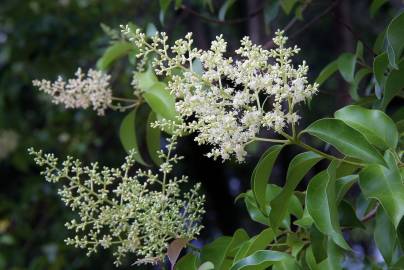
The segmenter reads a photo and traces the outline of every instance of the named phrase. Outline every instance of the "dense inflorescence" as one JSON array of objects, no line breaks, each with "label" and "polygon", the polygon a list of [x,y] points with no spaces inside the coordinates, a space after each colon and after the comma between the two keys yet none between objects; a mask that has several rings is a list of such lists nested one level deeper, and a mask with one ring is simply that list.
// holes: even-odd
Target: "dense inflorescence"
[{"label": "dense inflorescence", "polygon": [[100,115],[104,115],[105,111],[112,102],[112,91],[110,87],[110,76],[100,71],[90,69],[87,74],[83,74],[80,67],[75,74],[76,78],[72,79],[64,80],[60,77],[54,82],[46,80],[34,80],[33,85],[39,88],[39,89],[52,97],[52,102],[56,104],[63,104],[67,108],[82,108],[86,109],[90,107]]},{"label": "dense inflorescence", "polygon": [[168,153],[160,152],[160,157],[165,160],[161,165],[158,173],[140,169],[131,177],[130,169],[134,166],[134,151],[128,155],[124,164],[119,168],[102,168],[96,163],[84,167],[81,162],[70,157],[63,161],[60,168],[58,159],[52,154],[45,154],[41,151],[29,150],[30,154],[34,156],[36,164],[43,167],[42,175],[51,183],[63,182],[62,187],[58,190],[63,202],[78,214],[77,218],[69,222],[65,225],[77,235],[66,240],[67,244],[86,249],[88,255],[96,252],[99,247],[105,248],[115,247],[114,255],[116,259],[115,263],[119,265],[124,257],[133,252],[138,258],[137,263],[156,263],[163,260],[168,246],[171,241],[178,238],[190,240],[197,236],[202,227],[199,222],[201,217],[204,212],[203,208],[204,196],[198,194],[200,187],[198,183],[190,191],[182,194],[180,190],[180,185],[188,181],[187,177],[169,177],[172,167],[181,157],[172,154],[176,142],[172,137],[167,145]]},{"label": "dense inflorescence", "polygon": [[[261,46],[252,44],[248,36],[242,39],[240,48],[235,51],[236,58],[226,57],[227,49],[227,44],[221,35],[213,41],[209,50],[203,51],[192,47],[193,42],[191,33],[187,34],[184,39],[177,40],[173,46],[166,45],[168,39],[165,33],[158,33],[149,40],[139,29],[134,32],[127,26],[122,26],[122,31],[127,37],[139,50],[138,57],[144,60],[140,62],[145,64],[149,56],[153,55],[152,65],[154,66],[156,73],[170,78],[168,88],[176,98],[176,109],[182,118],[188,121],[188,128],[198,133],[195,139],[199,144],[210,144],[214,147],[208,155],[214,158],[220,157],[225,160],[234,155],[241,162],[246,156],[245,146],[264,128],[280,133],[290,124],[294,125],[300,118],[294,110],[295,104],[310,98],[317,90],[317,84],[308,84],[307,77],[308,67],[304,62],[296,68],[292,63],[291,58],[300,51],[298,47],[289,48],[285,46],[287,39],[279,30],[273,40],[276,48],[271,50],[265,50]],[[193,69],[197,62],[201,64],[202,70]]]}]

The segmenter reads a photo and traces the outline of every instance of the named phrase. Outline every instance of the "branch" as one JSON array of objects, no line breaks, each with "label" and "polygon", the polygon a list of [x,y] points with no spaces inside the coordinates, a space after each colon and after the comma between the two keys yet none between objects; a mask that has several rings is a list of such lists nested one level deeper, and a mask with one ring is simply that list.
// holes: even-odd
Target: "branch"
[{"label": "branch", "polygon": [[205,16],[190,8],[182,4],[180,8],[184,11],[196,16],[197,17],[207,22],[218,24],[237,24],[242,23],[260,14],[264,9],[264,5],[261,6],[261,7],[254,11],[250,13],[245,17],[235,19],[225,20],[220,20]]}]

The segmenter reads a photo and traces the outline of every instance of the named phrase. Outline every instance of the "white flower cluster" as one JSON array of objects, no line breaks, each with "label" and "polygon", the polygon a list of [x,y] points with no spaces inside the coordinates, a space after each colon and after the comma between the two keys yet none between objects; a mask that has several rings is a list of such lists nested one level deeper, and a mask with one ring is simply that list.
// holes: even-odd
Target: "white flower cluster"
[{"label": "white flower cluster", "polygon": [[[190,129],[197,132],[196,141],[200,144],[210,144],[214,147],[208,155],[214,158],[220,157],[225,160],[234,155],[239,161],[243,161],[246,155],[245,146],[256,138],[261,129],[265,128],[280,133],[289,125],[293,125],[299,120],[299,116],[294,110],[294,105],[311,97],[317,90],[318,84],[308,84],[307,77],[308,68],[305,62],[296,67],[292,64],[291,58],[300,51],[297,47],[290,48],[285,46],[287,40],[282,31],[277,31],[273,40],[276,48],[268,51],[257,45],[252,44],[248,36],[242,39],[240,48],[235,51],[236,57],[226,57],[227,44],[221,35],[213,41],[209,50],[205,51],[192,48],[192,33],[187,34],[185,38],[177,40],[173,46],[167,45],[167,37],[165,33],[158,33],[150,40],[139,30],[133,33],[127,25],[122,31],[140,50],[138,57],[145,59],[152,55],[157,55],[152,61],[157,74],[167,76],[171,79],[169,83],[169,90],[177,97],[176,108],[181,117],[186,120]],[[195,62],[199,60],[203,67],[202,71],[192,70]],[[171,71],[181,69],[181,74]]]},{"label": "white flower cluster", "polygon": [[90,69],[87,74],[83,74],[81,68],[76,71],[74,79],[68,79],[67,82],[60,77],[55,82],[51,82],[47,80],[34,80],[33,85],[37,87],[42,91],[51,96],[54,104],[64,104],[66,108],[82,108],[86,109],[91,106],[100,115],[104,115],[106,109],[108,108],[112,101],[112,91],[109,84],[110,76],[100,71]]},{"label": "white flower cluster", "polygon": [[[30,154],[35,157],[35,163],[44,168],[42,172],[48,182],[63,182],[63,186],[59,190],[59,194],[65,204],[77,212],[79,216],[66,224],[67,228],[75,232],[76,236],[67,239],[66,243],[87,250],[88,255],[97,251],[98,247],[107,248],[115,246],[116,265],[120,264],[123,258],[130,253],[134,253],[138,259],[137,263],[156,263],[163,260],[170,241],[180,238],[190,240],[197,236],[202,227],[199,222],[203,213],[204,196],[198,194],[200,187],[199,183],[189,192],[181,195],[179,185],[188,181],[187,176],[168,178],[174,164],[182,157],[174,156],[160,152],[160,157],[167,159],[160,167],[160,173],[138,169],[133,177],[129,172],[134,163],[134,156],[133,152],[126,158],[126,162],[119,168],[100,168],[98,164],[94,163],[89,166],[83,166],[81,162],[68,157],[62,164],[62,168],[58,167],[58,159],[52,154],[44,154],[40,151],[29,149]],[[168,145],[168,152],[172,154],[176,142],[171,140]]]}]

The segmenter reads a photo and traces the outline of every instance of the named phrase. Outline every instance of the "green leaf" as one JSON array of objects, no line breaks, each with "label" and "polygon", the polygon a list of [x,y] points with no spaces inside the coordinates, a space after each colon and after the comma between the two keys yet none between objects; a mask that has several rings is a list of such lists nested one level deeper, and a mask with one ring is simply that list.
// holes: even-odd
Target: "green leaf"
[{"label": "green leaf", "polygon": [[269,178],[272,172],[272,169],[276,159],[280,152],[283,146],[281,145],[276,145],[269,148],[261,157],[254,170],[252,174],[251,185],[254,196],[258,206],[265,215],[267,215],[265,203],[266,203],[266,189]]},{"label": "green leaf", "polygon": [[215,264],[215,269],[220,270],[226,270],[230,268],[233,262],[232,256],[233,257],[234,257],[239,249],[242,243],[243,243],[249,240],[249,237],[247,233],[246,233],[244,229],[238,229],[234,234],[230,241],[225,249],[224,255],[222,261]]},{"label": "green leaf", "polygon": [[378,55],[384,52],[385,43],[385,39],[386,31],[385,29],[384,31],[382,31],[378,34],[376,39],[375,41],[372,50],[373,48],[374,53]]},{"label": "green leaf", "polygon": [[276,251],[264,250],[260,250],[258,251],[257,251],[251,255],[243,259],[236,262],[230,269],[231,270],[245,270],[252,269],[256,270],[265,269],[270,266],[274,264],[275,262],[279,262],[288,258],[292,258],[286,253]]},{"label": "green leaf", "polygon": [[294,222],[295,225],[302,227],[306,229],[311,228],[309,227],[313,224],[313,220],[308,212],[307,207],[304,210],[304,212],[302,218],[299,219]]},{"label": "green leaf", "polygon": [[164,24],[164,21],[165,15],[170,4],[171,4],[172,0],[160,0],[160,15],[159,17],[161,24]]},{"label": "green leaf", "polygon": [[337,62],[338,68],[343,78],[348,82],[353,82],[356,62],[356,55],[355,55],[351,53],[343,53],[338,57]]},{"label": "green leaf", "polygon": [[148,152],[152,160],[156,165],[160,165],[162,162],[157,153],[161,148],[160,142],[161,132],[159,128],[153,128],[151,127],[151,123],[155,122],[157,119],[156,115],[154,112],[150,112],[149,117],[148,115],[146,134],[146,140]]},{"label": "green leaf", "polygon": [[312,178],[307,189],[306,204],[309,214],[313,219],[316,226],[319,231],[327,235],[338,245],[347,250],[351,249],[344,239],[340,231],[335,193],[335,172],[338,164],[333,160],[327,170],[321,172]]},{"label": "green leaf", "polygon": [[158,82],[158,80],[153,70],[153,68],[150,64],[145,72],[139,72],[135,73],[134,78],[139,89],[145,92],[147,92],[154,84]]},{"label": "green leaf", "polygon": [[295,258],[291,257],[289,257],[277,262],[276,261],[273,265],[273,266],[272,270],[299,270],[301,269]]},{"label": "green leaf", "polygon": [[363,169],[359,174],[359,183],[363,193],[368,198],[373,198],[378,200],[385,210],[387,214],[396,228],[399,224],[404,214],[404,188],[398,168],[392,169],[376,164],[372,164]]},{"label": "green leaf", "polygon": [[226,0],[222,6],[221,7],[219,11],[219,15],[218,16],[219,20],[225,20],[225,17],[228,10],[231,6],[233,6],[236,1],[237,0]]},{"label": "green leaf", "polygon": [[[332,241],[328,241],[327,246],[327,252],[328,256],[327,260],[320,264],[321,269],[336,270],[342,270],[342,266],[343,254],[341,248],[338,246]],[[326,268],[325,264],[326,265],[328,266]]]},{"label": "green leaf", "polygon": [[385,88],[383,94],[383,98],[381,104],[381,110],[385,110],[390,102],[404,87],[404,60],[400,62],[398,66],[398,70],[392,70],[388,76],[385,83]]},{"label": "green leaf", "polygon": [[316,121],[306,128],[303,132],[308,133],[334,146],[337,150],[346,155],[355,158],[362,160],[367,163],[375,163],[384,164],[383,156],[371,145],[367,141],[363,135],[343,122],[344,121],[337,119],[325,118]]},{"label": "green leaf", "polygon": [[138,106],[135,109],[125,116],[121,124],[119,133],[120,137],[120,140],[125,150],[128,152],[132,149],[136,151],[135,158],[136,161],[143,165],[147,165],[140,154],[138,144],[136,132],[135,122],[136,116],[138,110]]},{"label": "green leaf", "polygon": [[371,18],[373,18],[384,4],[388,3],[388,1],[386,0],[373,0],[370,7],[370,14]]},{"label": "green leaf", "polygon": [[272,229],[271,228],[267,228],[246,242],[242,244],[242,245],[236,254],[233,261],[237,261],[247,256],[248,256],[261,249],[264,249],[274,240],[275,236]]},{"label": "green leaf", "polygon": [[316,84],[317,82],[320,86],[321,85],[331,76],[338,70],[338,64],[337,60],[335,60],[331,62],[325,67],[323,69],[318,76],[316,80]]},{"label": "green leaf", "polygon": [[358,40],[356,49],[355,54],[357,59],[365,60],[364,59],[364,47],[362,42]]},{"label": "green leaf", "polygon": [[353,100],[359,100],[358,88],[359,86],[361,81],[368,75],[372,73],[370,69],[366,68],[362,68],[355,74],[354,79],[350,87],[349,91],[350,95]]},{"label": "green leaf", "polygon": [[360,132],[371,144],[383,150],[392,149],[396,148],[398,141],[398,132],[395,124],[392,119],[383,112],[379,110],[368,109],[354,105],[349,105],[335,112],[335,118],[342,120],[349,126]]},{"label": "green leaf", "polygon": [[401,13],[393,19],[390,23],[387,28],[386,37],[388,43],[388,47],[389,51],[388,54],[390,65],[395,68],[398,68],[397,63],[400,58],[402,52],[404,48],[404,37],[403,33],[404,25],[404,12],[402,13]]},{"label": "green leaf", "polygon": [[280,0],[280,4],[286,15],[289,15],[293,8],[297,2],[297,0]]},{"label": "green leaf", "polygon": [[291,249],[291,253],[293,257],[297,257],[302,249],[304,248],[305,244],[302,239],[299,238],[297,234],[288,234],[287,237],[287,243],[288,245]]},{"label": "green leaf", "polygon": [[142,94],[148,104],[156,114],[162,115],[165,119],[176,121],[177,119],[177,114],[175,108],[175,102],[174,97],[170,95],[169,91],[167,88],[166,84],[161,82],[157,82],[150,87],[147,91]]},{"label": "green leaf", "polygon": [[206,262],[204,261],[209,261],[213,263],[216,269],[220,269],[218,267],[222,264],[225,259],[227,248],[231,242],[232,241],[232,237],[227,236],[223,236],[216,239],[211,243],[207,244],[202,248],[201,253],[201,261]]},{"label": "green leaf", "polygon": [[285,185],[281,192],[270,202],[271,210],[269,215],[271,224],[273,230],[277,230],[279,225],[286,215],[290,200],[292,196],[294,191],[299,183],[310,169],[322,159],[323,157],[313,152],[306,152],[296,155],[289,165]]},{"label": "green leaf", "polygon": [[327,253],[327,247],[328,237],[319,231],[316,227],[317,226],[312,226],[310,229],[310,239],[312,251],[314,258],[316,263],[319,263],[326,259],[328,254]]},{"label": "green leaf", "polygon": [[373,71],[376,81],[377,86],[383,89],[384,89],[385,85],[385,82],[386,78],[385,74],[388,69],[388,57],[386,53],[385,52],[379,55],[374,58],[373,67]]},{"label": "green leaf", "polygon": [[110,65],[115,61],[120,58],[128,54],[131,50],[135,50],[135,47],[131,44],[127,42],[121,41],[119,41],[110,46],[104,53],[102,57],[97,61],[96,65],[97,69],[102,70],[107,70]]},{"label": "green leaf", "polygon": [[358,179],[358,175],[349,175],[337,179],[336,184],[336,200],[337,204],[342,201],[342,200],[347,192],[351,187]]},{"label": "green leaf", "polygon": [[376,215],[376,223],[374,231],[374,239],[377,247],[381,253],[387,265],[390,265],[392,261],[393,255],[395,248],[396,238],[396,234],[394,226],[382,208],[379,208]]},{"label": "green leaf", "polygon": [[390,267],[389,266],[389,270],[400,270],[404,269],[404,256],[401,256],[403,257],[399,257],[401,258]]},{"label": "green leaf", "polygon": [[198,257],[191,253],[189,253],[179,259],[175,266],[175,270],[197,270]]},{"label": "green leaf", "polygon": [[353,207],[348,201],[344,200],[343,199],[340,203],[338,208],[340,223],[342,227],[351,228],[358,228],[365,229],[364,225],[362,223],[358,218]]}]

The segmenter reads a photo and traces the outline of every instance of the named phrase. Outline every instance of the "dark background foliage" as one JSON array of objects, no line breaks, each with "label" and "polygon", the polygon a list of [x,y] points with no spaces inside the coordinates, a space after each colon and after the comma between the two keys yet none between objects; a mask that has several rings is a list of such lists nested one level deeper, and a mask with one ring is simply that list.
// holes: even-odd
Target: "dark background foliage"
[{"label": "dark background foliage", "polygon": [[[378,14],[372,19],[369,14],[370,1],[342,1],[312,0],[304,12],[302,20],[294,18],[294,12],[287,16],[280,10],[276,15],[276,1],[264,0],[238,0],[225,15],[228,22],[217,21],[218,11],[224,1],[183,1],[184,6],[176,10],[171,5],[167,10],[163,25],[160,19],[160,6],[158,0],[2,0],[0,4],[0,130],[13,130],[18,136],[18,147],[0,162],[0,269],[111,269],[113,260],[109,252],[103,251],[88,259],[81,250],[65,246],[63,240],[68,234],[63,225],[72,214],[58,199],[55,186],[45,183],[27,154],[26,149],[31,146],[53,152],[58,156],[72,155],[88,162],[100,160],[102,164],[112,166],[120,164],[125,154],[118,137],[118,130],[123,114],[109,111],[105,117],[99,117],[93,111],[69,110],[51,104],[47,98],[32,87],[31,81],[36,78],[54,79],[59,75],[70,77],[79,65],[85,69],[93,67],[109,43],[109,39],[100,26],[100,22],[114,29],[130,21],[145,29],[151,22],[160,30],[166,31],[172,40],[190,31],[194,33],[195,42],[198,47],[206,49],[213,38],[222,33],[229,42],[230,51],[238,46],[240,38],[248,34],[255,43],[271,46],[270,39],[277,28],[287,28],[287,33],[291,38],[291,44],[296,44],[303,49],[297,61],[305,59],[311,68],[310,76],[313,80],[325,65],[336,58],[342,52],[354,52],[358,38],[370,49],[379,31],[383,30],[402,4],[399,0],[384,5]],[[234,203],[235,196],[249,187],[249,178],[255,163],[268,145],[262,144],[252,146],[248,160],[243,164],[215,162],[203,156],[207,149],[196,145],[190,136],[181,140],[178,151],[186,157],[180,168],[181,172],[202,183],[207,197],[207,212],[203,222],[206,227],[196,245],[209,241],[218,235],[232,234],[237,227],[245,227],[252,234],[258,231],[260,225],[250,221],[242,203]],[[305,105],[302,109],[304,116],[299,128],[321,117],[331,115],[337,109],[351,102],[347,85],[338,74],[322,86],[320,92],[313,100],[309,109]],[[111,71],[114,81],[114,91],[130,91],[130,74],[127,61],[123,60],[116,64]],[[283,152],[275,168],[271,181],[280,185],[284,178],[287,165],[291,158],[299,149],[292,147]],[[358,256],[364,256],[374,262],[380,259],[374,249],[369,236],[361,232],[354,240],[359,250]],[[395,100],[388,109],[392,111],[400,104]],[[367,52],[367,60],[372,64],[372,53]],[[207,7],[206,2],[212,2],[213,11]],[[319,163],[317,170],[323,168],[324,164]],[[236,23],[231,20],[245,17]],[[132,260],[128,259],[127,268]]]}]

